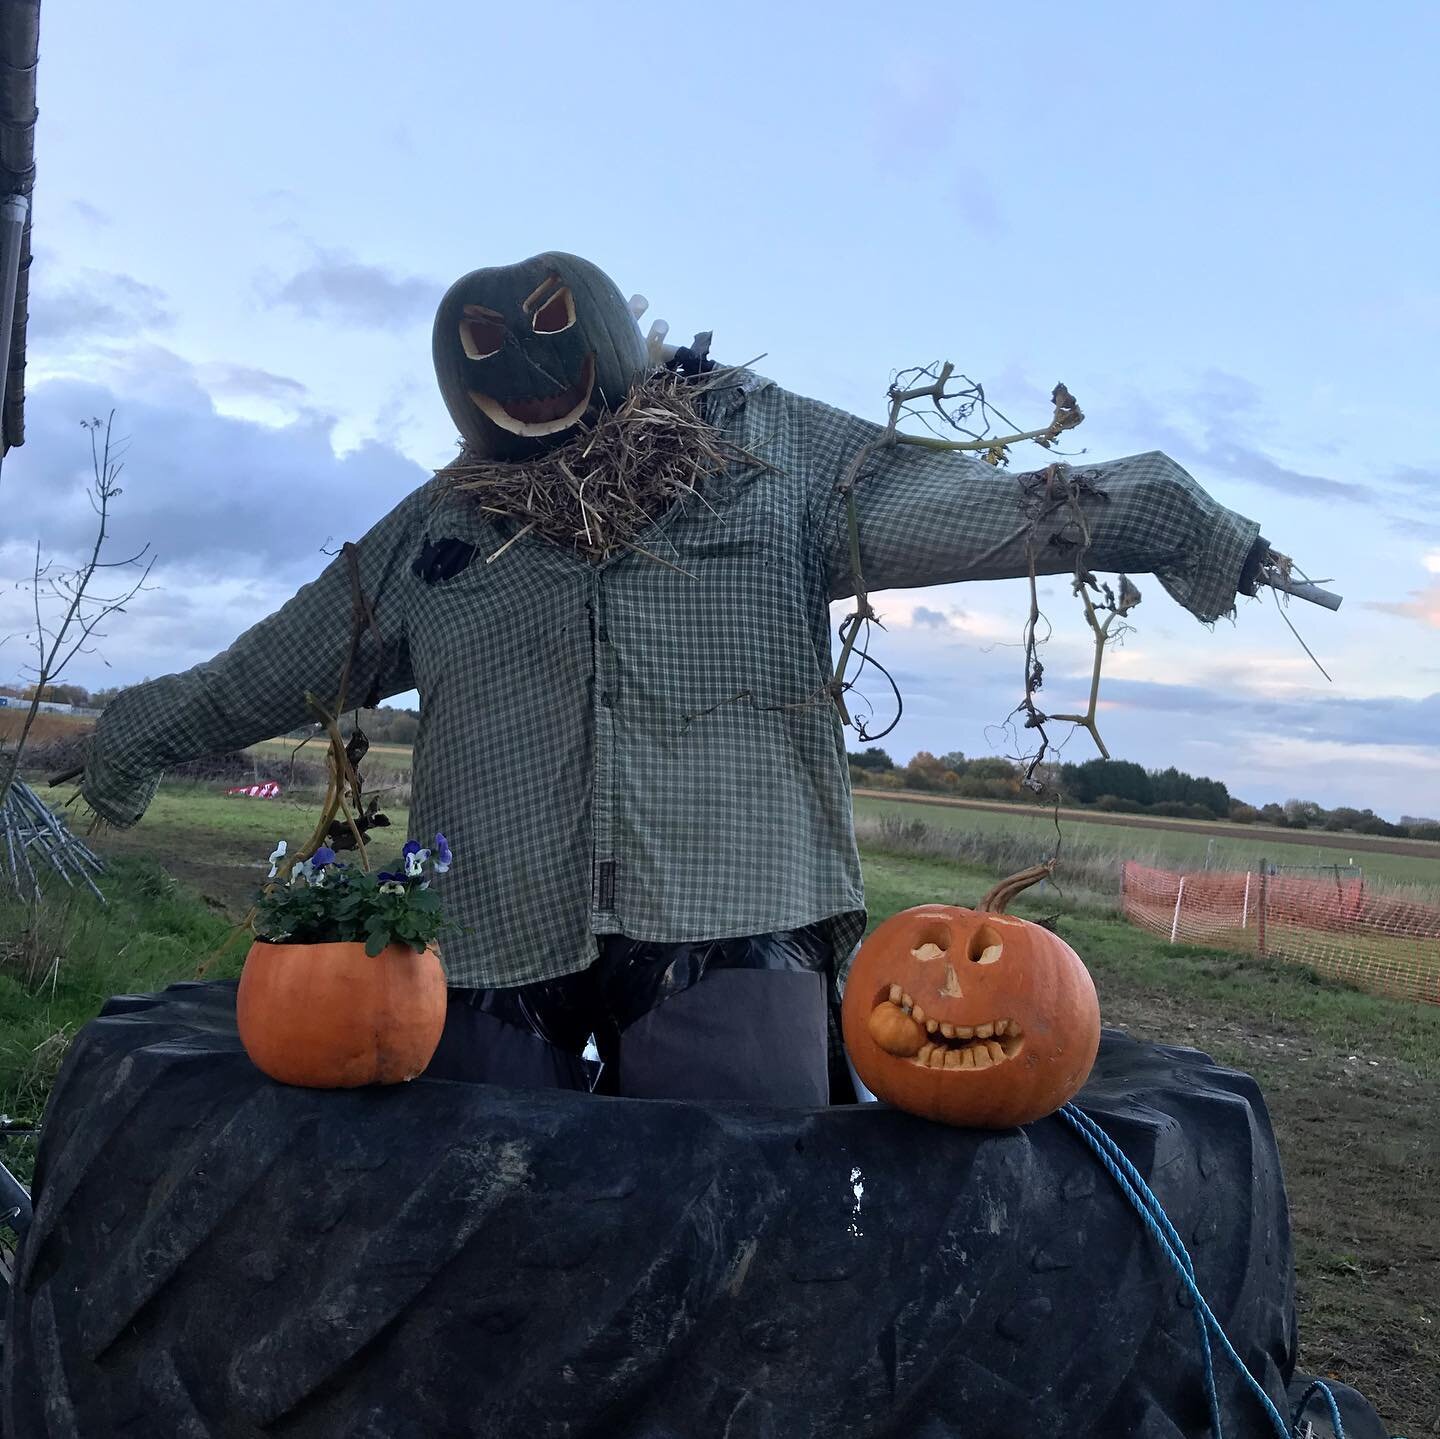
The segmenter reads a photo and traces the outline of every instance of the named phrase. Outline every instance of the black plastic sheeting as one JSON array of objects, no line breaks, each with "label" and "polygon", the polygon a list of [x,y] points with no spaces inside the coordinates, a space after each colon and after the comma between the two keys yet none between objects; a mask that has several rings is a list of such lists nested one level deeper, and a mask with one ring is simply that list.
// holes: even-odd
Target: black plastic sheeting
[{"label": "black plastic sheeting", "polygon": [[608,1052],[618,1034],[664,1000],[695,985],[711,970],[825,971],[832,962],[832,947],[824,925],[752,936],[679,943],[642,942],[618,935],[602,937],[601,954],[594,965],[582,972],[514,988],[462,991],[474,1007],[534,1034],[566,1052],[579,1055],[593,1032],[603,1052]]},{"label": "black plastic sheeting", "polygon": [[[622,1439],[834,1439],[838,1436],[1138,1436],[1202,1434],[1207,1417],[1192,1313],[1182,1288],[1108,1175],[1058,1118],[997,1134],[948,1129],[872,1104],[803,1111],[641,1101],[422,1080],[392,1089],[327,1093],[277,1086],[253,1070],[234,1037],[232,985],[201,984],[117,1000],[76,1039],[53,1098],[39,1158],[36,1215],[12,1309],[5,1360],[11,1436],[295,1436],[414,1439],[469,1435]],[[1082,1106],[1121,1144],[1161,1199],[1194,1258],[1198,1282],[1244,1360],[1283,1409],[1295,1351],[1291,1245],[1279,1160],[1255,1083],[1191,1050],[1141,1045],[1107,1030]],[[1220,1365],[1227,1436],[1269,1435],[1268,1422]]]}]

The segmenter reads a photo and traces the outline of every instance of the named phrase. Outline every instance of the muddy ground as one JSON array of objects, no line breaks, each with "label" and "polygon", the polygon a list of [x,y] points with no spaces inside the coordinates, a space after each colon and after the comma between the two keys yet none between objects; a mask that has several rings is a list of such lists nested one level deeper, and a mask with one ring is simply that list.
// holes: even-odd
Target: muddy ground
[{"label": "muddy ground", "polygon": [[1290,1204],[1297,1266],[1302,1369],[1351,1383],[1369,1398],[1393,1431],[1411,1438],[1440,1435],[1440,1085],[1375,1048],[1359,1052],[1320,1045],[1277,1022],[1271,1027],[1198,1015],[1169,995],[1107,976],[1099,985],[1105,1018],[1140,1038],[1193,1045],[1257,1078],[1267,1099],[1281,1152]]}]

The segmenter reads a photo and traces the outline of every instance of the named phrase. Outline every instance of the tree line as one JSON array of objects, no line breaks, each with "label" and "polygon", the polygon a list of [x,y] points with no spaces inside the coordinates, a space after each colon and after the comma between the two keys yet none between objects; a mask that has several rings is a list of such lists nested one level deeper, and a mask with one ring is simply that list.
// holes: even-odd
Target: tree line
[{"label": "tree line", "polygon": [[[1067,763],[1043,767],[1038,777],[1069,806],[1115,812],[1268,824],[1282,828],[1309,829],[1440,840],[1440,821],[1430,817],[1404,816],[1398,824],[1381,818],[1371,810],[1340,806],[1329,810],[1314,801],[1296,799],[1256,806],[1231,795],[1223,781],[1188,774],[1175,767],[1151,770],[1131,761],[1094,758],[1078,764]],[[969,759],[959,751],[937,756],[924,750],[900,767],[884,749],[873,746],[848,756],[852,784],[858,787],[944,793],[959,797],[1014,801],[1032,797],[1022,788],[1023,769],[1006,759],[991,756]]]},{"label": "tree line", "polygon": [[[1094,758],[1078,764],[1067,763],[1044,767],[1039,776],[1067,805],[1104,811],[1263,824],[1300,830],[1308,829],[1440,840],[1440,819],[1422,816],[1403,816],[1399,823],[1387,821],[1370,810],[1344,806],[1328,809],[1311,800],[1293,799],[1256,806],[1230,795],[1224,782],[1170,768],[1150,770],[1130,761]],[[873,746],[848,755],[852,784],[859,787],[946,793],[957,797],[1015,801],[1030,797],[1021,785],[1022,769],[1008,760],[992,756],[968,758],[959,750],[938,756],[923,750],[902,767],[882,748]],[[360,727],[373,743],[412,745],[418,732],[419,715],[417,710],[384,707],[358,711]],[[99,710],[122,691],[120,687],[90,691],[78,684],[49,684],[42,688],[41,699]],[[0,692],[29,699],[35,688],[0,686]],[[347,713],[340,725],[348,739],[356,716]],[[319,726],[307,726],[293,732],[297,739],[317,732]]]}]

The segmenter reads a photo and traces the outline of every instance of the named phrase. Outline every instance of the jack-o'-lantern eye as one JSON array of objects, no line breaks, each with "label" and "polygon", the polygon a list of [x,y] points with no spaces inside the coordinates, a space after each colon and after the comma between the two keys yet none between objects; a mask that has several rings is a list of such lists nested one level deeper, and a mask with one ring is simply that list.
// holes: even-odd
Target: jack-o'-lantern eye
[{"label": "jack-o'-lantern eye", "polygon": [[569,288],[561,283],[558,276],[552,275],[524,301],[522,308],[531,318],[534,331],[539,334],[559,334],[576,323],[576,313],[572,294]]},{"label": "jack-o'-lantern eye", "polygon": [[506,333],[505,318],[496,312],[480,306],[465,305],[459,329],[462,348],[470,359],[485,359],[497,353],[504,345]]}]

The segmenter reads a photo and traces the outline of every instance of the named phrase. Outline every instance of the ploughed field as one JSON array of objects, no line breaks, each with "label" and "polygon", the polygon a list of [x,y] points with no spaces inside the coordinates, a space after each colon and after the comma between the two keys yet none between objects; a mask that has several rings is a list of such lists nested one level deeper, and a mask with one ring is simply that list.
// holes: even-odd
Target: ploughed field
[{"label": "ploughed field", "polygon": [[[1024,896],[1014,907],[1022,916],[1050,915],[1095,975],[1104,1021],[1144,1039],[1192,1045],[1255,1075],[1264,1089],[1279,1138],[1293,1218],[1301,1310],[1302,1365],[1314,1373],[1339,1376],[1363,1389],[1395,1432],[1440,1435],[1440,1037],[1440,1007],[1379,998],[1316,980],[1304,970],[1195,947],[1169,945],[1117,919],[1102,893],[1081,887],[1068,898]],[[103,832],[92,841],[112,861],[109,909],[63,898],[32,917],[0,901],[0,1109],[20,1119],[37,1117],[67,1040],[112,992],[160,987],[208,962],[210,976],[237,973],[244,939],[212,958],[245,909],[277,839],[302,844],[316,821],[314,798],[301,794],[274,800],[227,798],[218,784],[166,785],[142,823],[128,832]],[[992,869],[889,851],[875,838],[861,843],[872,922],[921,901],[974,902],[996,877]],[[1034,823],[1030,816],[926,806],[921,816],[933,826],[944,811],[971,825]],[[406,835],[406,812],[396,807],[375,848],[375,860],[387,864]],[[1162,825],[1104,828],[1107,847],[1161,834]],[[1375,857],[1357,837],[1354,848],[1368,870]],[[1260,843],[1267,857],[1281,858],[1267,834]],[[1154,860],[1152,839],[1135,857]],[[1065,820],[1068,844],[1081,824]],[[910,815],[920,807],[886,800]],[[957,1051],[977,1037],[956,1035]],[[1397,872],[1399,884],[1425,879]]]}]

